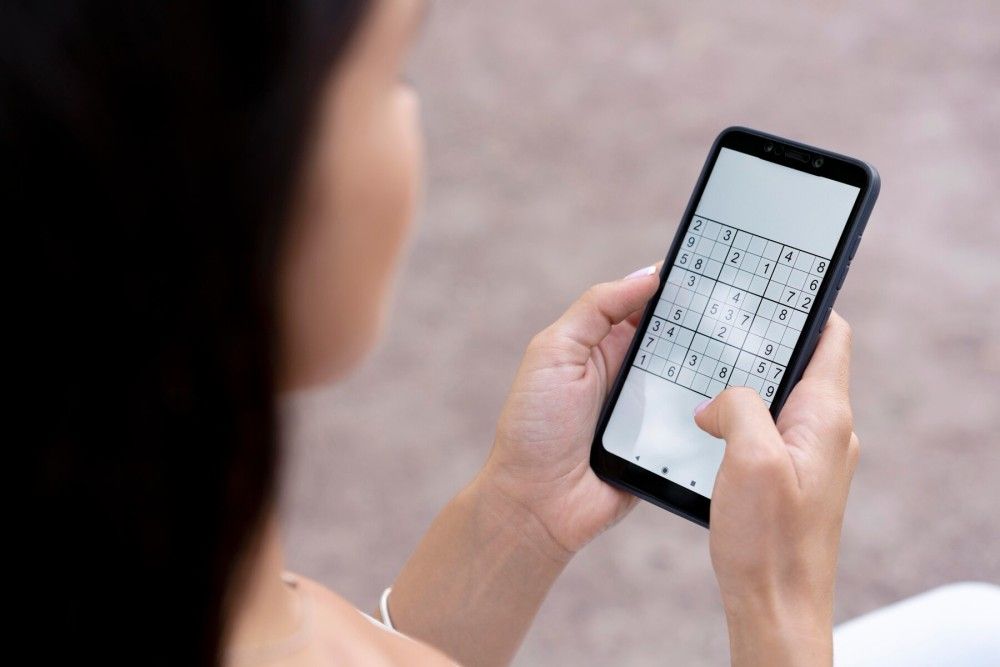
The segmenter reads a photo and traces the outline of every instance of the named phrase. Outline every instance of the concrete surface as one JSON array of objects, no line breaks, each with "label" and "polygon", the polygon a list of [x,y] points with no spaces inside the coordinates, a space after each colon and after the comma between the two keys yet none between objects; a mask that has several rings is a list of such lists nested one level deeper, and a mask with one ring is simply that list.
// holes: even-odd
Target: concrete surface
[{"label": "concrete surface", "polygon": [[[881,169],[883,191],[838,307],[855,327],[854,407],[864,449],[845,523],[836,616],[841,620],[946,582],[1000,579],[1000,190],[1000,3],[981,0],[811,3],[767,1],[749,3],[582,0],[437,2],[413,62],[412,75],[423,97],[430,158],[428,201],[406,266],[387,338],[370,363],[344,385],[296,397],[290,402],[287,516],[291,563],[370,610],[439,507],[475,472],[489,449],[496,416],[525,343],[589,284],[652,263],[665,251],[713,136],[728,124],[745,124],[863,157]],[[520,665],[723,664],[727,658],[726,636],[703,530],[650,506],[641,506],[630,518],[587,548],[558,581],[517,659]]]}]

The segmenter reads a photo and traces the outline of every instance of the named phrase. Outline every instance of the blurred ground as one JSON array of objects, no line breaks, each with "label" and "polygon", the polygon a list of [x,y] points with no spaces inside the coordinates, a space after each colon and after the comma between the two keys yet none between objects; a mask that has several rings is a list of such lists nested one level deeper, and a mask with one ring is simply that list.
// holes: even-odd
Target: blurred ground
[{"label": "blurred ground", "polygon": [[[971,579],[1000,582],[1000,268],[1000,4],[983,0],[805,3],[772,1],[748,3],[584,0],[437,1],[411,72],[423,97],[430,163],[428,200],[400,286],[387,338],[371,362],[343,386],[296,397],[289,406],[288,532],[291,563],[370,610],[436,512],[479,467],[491,443],[494,421],[526,341],[592,282],[613,278],[657,260],[666,249],[714,135],[725,126],[741,123],[865,158],[880,168],[883,191],[837,308],[855,325],[854,406],[864,450],[846,518],[837,605],[838,621],[946,582]],[[553,590],[518,658],[518,664],[723,664],[728,657],[725,630],[707,554],[707,532],[646,504],[579,555]]]}]

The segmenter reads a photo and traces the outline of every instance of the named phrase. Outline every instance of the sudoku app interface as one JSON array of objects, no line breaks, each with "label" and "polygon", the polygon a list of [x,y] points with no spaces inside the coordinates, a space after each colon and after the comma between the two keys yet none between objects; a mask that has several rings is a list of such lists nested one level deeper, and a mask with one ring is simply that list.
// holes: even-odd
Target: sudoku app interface
[{"label": "sudoku app interface", "polygon": [[768,405],[772,402],[821,285],[827,278],[829,263],[860,191],[857,187],[778,165],[732,149],[722,148],[686,233],[604,433],[603,442],[607,450],[710,499],[725,443],[704,433],[693,423],[693,408],[730,386],[751,386]]}]

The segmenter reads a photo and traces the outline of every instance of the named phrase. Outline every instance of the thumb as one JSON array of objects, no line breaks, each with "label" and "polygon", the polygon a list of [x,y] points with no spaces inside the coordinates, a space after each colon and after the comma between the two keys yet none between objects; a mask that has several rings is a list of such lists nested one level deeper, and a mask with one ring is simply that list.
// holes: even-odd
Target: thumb
[{"label": "thumb", "polygon": [[784,453],[784,444],[766,405],[756,392],[746,387],[730,387],[706,404],[702,404],[695,412],[695,423],[704,431],[715,437],[726,439],[726,456],[748,457],[759,458],[763,455]]},{"label": "thumb", "polygon": [[588,289],[550,328],[550,333],[558,337],[568,339],[588,348],[596,346],[609,334],[613,326],[626,319],[629,315],[643,307],[652,296],[659,284],[659,277],[653,265],[620,280],[597,284]]}]

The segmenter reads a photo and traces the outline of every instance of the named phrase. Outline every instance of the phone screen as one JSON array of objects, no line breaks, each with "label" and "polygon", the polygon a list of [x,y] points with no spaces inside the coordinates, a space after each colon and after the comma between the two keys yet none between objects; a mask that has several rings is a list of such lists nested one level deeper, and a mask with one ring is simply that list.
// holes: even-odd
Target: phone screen
[{"label": "phone screen", "polygon": [[730,386],[751,386],[769,406],[777,391],[845,227],[860,191],[858,187],[784,166],[725,147],[719,153],[685,233],[650,322],[646,328],[603,435],[603,446],[610,452],[710,499],[725,443],[704,433],[695,424],[691,413],[698,404]]}]

